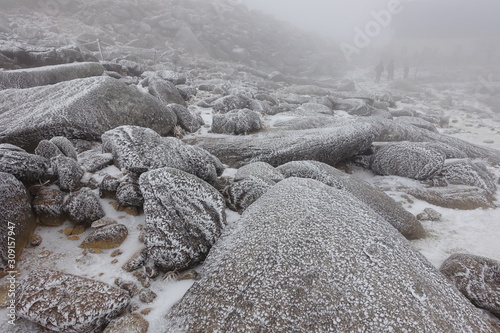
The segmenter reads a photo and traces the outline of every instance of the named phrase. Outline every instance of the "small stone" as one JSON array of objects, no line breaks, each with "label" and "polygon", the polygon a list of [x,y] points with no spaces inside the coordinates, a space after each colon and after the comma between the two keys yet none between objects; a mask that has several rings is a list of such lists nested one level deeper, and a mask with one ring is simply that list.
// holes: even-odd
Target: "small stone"
[{"label": "small stone", "polygon": [[126,332],[133,333],[146,333],[149,327],[149,323],[140,315],[136,313],[130,313],[111,322],[106,328],[103,333],[122,333]]},{"label": "small stone", "polygon": [[125,183],[121,183],[116,192],[116,197],[120,205],[127,206],[141,207],[144,203],[144,199],[141,191],[139,185],[131,183],[123,182]]},{"label": "small stone", "polygon": [[109,175],[106,175],[98,186],[100,190],[100,196],[103,197],[112,197],[116,194],[115,193],[120,185],[120,181],[116,178]]},{"label": "small stone", "polygon": [[143,265],[147,257],[147,254],[145,249],[141,249],[132,256],[122,267],[123,270],[127,272],[131,272],[136,270]]},{"label": "small stone", "polygon": [[48,250],[43,250],[45,251],[41,251],[38,255],[39,258],[45,258],[51,255],[52,253],[52,252]]},{"label": "small stone", "polygon": [[144,271],[138,270],[133,273],[133,276],[136,277],[143,287],[144,288],[149,288],[150,286],[150,280],[146,273]]},{"label": "small stone", "polygon": [[418,214],[417,217],[418,220],[425,221],[438,221],[441,219],[442,215],[438,212],[435,210],[431,208],[425,208],[423,212]]},{"label": "small stone", "polygon": [[124,253],[119,249],[117,249],[115,250],[111,253],[111,257],[116,257]]},{"label": "small stone", "polygon": [[492,144],[495,142],[492,140],[485,140],[483,142],[488,144]]},{"label": "small stone", "polygon": [[135,283],[130,281],[126,281],[120,278],[116,278],[118,279],[115,279],[114,284],[120,288],[121,289],[125,290],[131,296],[129,297],[133,297],[139,293],[139,288]]},{"label": "small stone", "polygon": [[74,227],[71,233],[71,235],[79,235],[85,232],[85,227],[81,225],[79,225]]},{"label": "small stone", "polygon": [[106,217],[105,217],[93,222],[91,225],[92,228],[100,228],[111,225],[116,224],[118,223],[114,220],[114,219]]},{"label": "small stone", "polygon": [[188,280],[198,280],[199,278],[199,274],[196,270],[192,269],[191,269],[179,274],[179,275],[176,279],[177,281]]},{"label": "small stone", "polygon": [[140,312],[140,313],[144,315],[148,315],[153,309],[154,308],[146,308],[144,309]]},{"label": "small stone", "polygon": [[111,261],[111,264],[115,264],[118,263],[118,259],[115,259]]},{"label": "small stone", "polygon": [[98,248],[89,248],[88,251],[89,253],[98,254],[102,253],[102,250]]},{"label": "small stone", "polygon": [[80,239],[80,237],[78,236],[70,236],[66,239],[70,240],[75,241]]},{"label": "small stone", "polygon": [[157,297],[156,293],[155,293],[149,289],[142,289],[139,294],[139,298],[141,302],[146,303],[150,303],[154,301]]},{"label": "small stone", "polygon": [[30,245],[34,247],[39,246],[42,242],[42,237],[38,235],[34,234],[33,233],[30,237],[30,242],[29,240]]},{"label": "small stone", "polygon": [[74,228],[72,227],[65,227],[67,228],[63,229],[62,233],[67,236],[71,235]]},{"label": "small stone", "polygon": [[87,236],[79,247],[84,248],[90,248],[109,249],[118,247],[121,245],[128,235],[128,230],[126,226],[122,224],[113,224],[108,226],[97,229]]}]

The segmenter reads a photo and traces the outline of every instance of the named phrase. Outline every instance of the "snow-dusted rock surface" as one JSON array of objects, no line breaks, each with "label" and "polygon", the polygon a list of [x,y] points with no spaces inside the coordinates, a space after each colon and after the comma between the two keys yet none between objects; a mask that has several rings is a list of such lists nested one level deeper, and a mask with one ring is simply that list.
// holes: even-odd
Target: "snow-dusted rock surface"
[{"label": "snow-dusted rock surface", "polygon": [[228,186],[224,190],[224,194],[227,198],[228,206],[232,209],[241,213],[266,192],[275,184],[275,182],[252,176],[248,176],[241,180],[235,182]]},{"label": "snow-dusted rock surface", "polygon": [[39,189],[34,197],[32,204],[34,210],[41,223],[44,225],[53,226],[57,226],[62,224],[66,219],[63,208],[65,193],[57,189],[52,188],[43,187]]},{"label": "snow-dusted rock surface", "polygon": [[77,192],[73,192],[66,198],[63,209],[69,215],[69,219],[79,224],[85,224],[89,225],[93,222],[105,216],[103,209],[97,196],[90,188],[84,187]]},{"label": "snow-dusted rock surface", "polygon": [[450,184],[474,186],[486,191],[489,194],[493,194],[497,191],[494,175],[489,172],[484,163],[471,161],[472,160],[461,160],[457,161],[453,161],[445,164],[439,175],[441,176]]},{"label": "snow-dusted rock surface", "polygon": [[219,158],[224,163],[237,168],[247,164],[260,161],[276,166],[295,160],[317,160],[332,165],[351,157],[370,148],[374,138],[378,136],[381,129],[375,121],[363,121],[357,120],[338,123],[334,126],[327,128],[293,131],[280,131],[241,136],[226,137],[222,138],[200,137],[204,140],[198,140],[197,144]]},{"label": "snow-dusted rock surface", "polygon": [[30,88],[32,87],[50,85],[65,81],[68,81],[80,78],[85,78],[95,76],[101,76],[104,71],[104,67],[98,63],[74,63],[72,64],[67,64],[41,67],[35,68],[6,71],[0,71],[0,90],[13,88],[18,89]]},{"label": "snow-dusted rock surface", "polygon": [[157,98],[166,105],[173,103],[179,104],[185,106],[187,105],[183,98],[178,91],[176,87],[172,82],[165,80],[157,78],[151,78],[148,87],[149,93]]},{"label": "snow-dusted rock surface", "polygon": [[236,95],[230,95],[219,98],[211,104],[214,110],[215,111],[221,113],[226,113],[233,110],[246,108],[249,102],[247,99],[242,96]]},{"label": "snow-dusted rock surface", "polygon": [[163,168],[150,171],[141,175],[140,180],[141,190],[144,196],[144,212],[146,216],[145,237],[145,243],[149,259],[163,271],[180,270],[188,268],[198,263],[204,259],[211,247],[219,237],[226,224],[225,207],[224,199],[218,191],[206,182],[190,174],[180,170],[171,168]]},{"label": "snow-dusted rock surface", "polygon": [[103,333],[144,333],[148,332],[149,323],[138,313],[130,313],[111,322],[106,328]]},{"label": "snow-dusted rock surface", "polygon": [[224,168],[220,161],[209,153],[201,148],[187,145],[178,139],[171,137],[162,137],[157,133],[150,129],[133,126],[123,126],[107,132],[102,135],[103,147],[104,151],[112,153],[117,167],[139,173],[164,167],[170,167],[179,169],[192,174],[208,182],[213,183],[219,174],[221,174]]},{"label": "snow-dusted rock surface", "polygon": [[51,142],[56,145],[59,149],[65,156],[75,160],[75,161],[78,159],[76,150],[73,144],[65,137],[61,136],[57,136],[50,139],[50,143]]},{"label": "snow-dusted rock surface", "polygon": [[252,132],[256,132],[262,129],[262,123],[260,117],[258,113],[249,109],[240,109],[238,110],[233,110],[223,114],[216,114],[213,116],[213,120],[211,128],[211,132],[215,133],[226,134],[233,134],[237,135],[242,134],[247,134]]},{"label": "snow-dusted rock surface", "polygon": [[[36,225],[35,217],[32,211],[29,196],[24,185],[11,174],[0,172],[0,276],[3,270],[14,270],[15,261],[21,253],[24,247],[28,244],[29,238]],[[15,258],[10,257],[9,246],[13,242],[15,246]],[[9,263],[9,259],[14,259],[14,262]]]},{"label": "snow-dusted rock surface", "polygon": [[264,162],[254,162],[256,163],[251,163],[241,167],[237,171],[233,179],[236,181],[242,180],[251,176],[252,176],[276,183],[284,179],[285,178],[282,173],[277,170],[269,164]]},{"label": "snow-dusted rock surface", "polygon": [[5,149],[0,149],[0,172],[10,173],[20,180],[27,182],[33,182],[44,177],[47,174],[50,162],[46,158],[36,155],[24,152]]},{"label": "snow-dusted rock surface", "polygon": [[91,232],[83,241],[79,246],[81,248],[92,248],[107,249],[116,248],[121,245],[128,235],[128,230],[126,226],[122,224],[116,224],[116,221],[115,224],[108,225],[97,229]]},{"label": "snow-dusted rock surface", "polygon": [[163,135],[168,134],[175,124],[176,118],[174,114],[170,112],[153,97],[123,83],[117,80],[107,77],[95,77],[70,81],[48,86],[25,89],[11,89],[0,91],[0,98],[3,102],[0,106],[0,142],[12,143],[26,149],[34,149],[41,140],[59,136],[91,140],[100,139],[100,135],[113,128],[123,125],[133,125],[149,127]]},{"label": "snow-dusted rock surface", "polygon": [[35,154],[43,157],[49,160],[63,153],[60,150],[55,144],[48,140],[45,140],[45,139],[40,141],[34,151]]},{"label": "snow-dusted rock surface", "polygon": [[490,311],[500,319],[500,262],[487,258],[468,254],[458,253],[449,257],[441,266],[440,271],[475,305],[479,307]]},{"label": "snow-dusted rock surface", "polygon": [[246,210],[241,219],[231,226],[210,252],[199,280],[188,291],[166,316],[164,325],[170,332],[191,332],[202,331],[209,327],[212,331],[273,332],[316,332],[379,331],[494,332],[474,306],[467,301],[422,255],[417,252],[390,226],[349,194],[311,179],[291,178],[278,183]]},{"label": "snow-dusted rock surface", "polygon": [[122,182],[116,190],[116,199],[120,205],[129,206],[142,207],[144,200],[142,193],[138,184],[127,182]]},{"label": "snow-dusted rock surface", "polygon": [[190,133],[196,132],[204,123],[203,119],[199,115],[195,115],[184,106],[182,105],[173,103],[168,105],[167,104],[167,108],[174,112],[177,117],[177,124],[182,128]]},{"label": "snow-dusted rock surface", "polygon": [[84,174],[84,170],[80,166],[76,160],[65,156],[61,154],[51,159],[51,164],[54,174],[56,174],[59,181],[59,186],[62,190],[67,191],[75,191],[81,186],[80,181]]},{"label": "snow-dusted rock surface", "polygon": [[401,116],[394,119],[395,122],[412,125],[416,127],[422,128],[437,133],[439,133],[435,125],[419,117],[418,117]]},{"label": "snow-dusted rock surface", "polygon": [[309,178],[317,180],[327,185],[344,190],[354,196],[361,202],[378,214],[388,222],[404,236],[408,239],[417,239],[425,236],[425,230],[419,221],[410,213],[403,208],[400,204],[395,202],[391,197],[362,180],[344,173],[330,166],[320,162],[314,161],[294,161],[278,167],[277,171],[281,172],[286,178],[292,177]]},{"label": "snow-dusted rock surface", "polygon": [[100,329],[123,311],[129,302],[129,297],[125,291],[100,282],[81,277],[47,269],[34,270],[21,282],[16,295],[16,309],[17,315],[39,324],[49,329],[59,332],[71,333],[92,332]]},{"label": "snow-dusted rock surface", "polygon": [[417,143],[405,142],[401,142],[385,146],[378,150],[372,157],[370,168],[376,173],[380,175],[394,175],[421,180],[430,179],[440,172],[444,164],[445,159],[445,155],[439,151],[429,148]]}]

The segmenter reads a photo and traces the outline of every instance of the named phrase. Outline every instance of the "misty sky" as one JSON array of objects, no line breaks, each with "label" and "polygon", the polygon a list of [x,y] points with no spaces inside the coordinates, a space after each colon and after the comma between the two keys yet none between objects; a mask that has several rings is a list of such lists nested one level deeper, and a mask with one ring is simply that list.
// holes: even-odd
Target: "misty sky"
[{"label": "misty sky", "polygon": [[[500,28],[500,0],[401,0],[402,11],[393,18],[391,26],[387,30],[394,29],[406,34],[420,34],[429,37],[457,35],[467,35],[497,34]],[[332,36],[341,41],[348,41],[353,39],[355,26],[362,29],[373,19],[372,12],[387,9],[389,2],[398,0],[299,0],[295,1],[285,0],[242,0],[250,9],[259,9],[267,13],[271,13],[278,18],[292,22],[305,29],[320,32],[325,35]],[[385,33],[394,37],[395,31],[385,31]]]}]

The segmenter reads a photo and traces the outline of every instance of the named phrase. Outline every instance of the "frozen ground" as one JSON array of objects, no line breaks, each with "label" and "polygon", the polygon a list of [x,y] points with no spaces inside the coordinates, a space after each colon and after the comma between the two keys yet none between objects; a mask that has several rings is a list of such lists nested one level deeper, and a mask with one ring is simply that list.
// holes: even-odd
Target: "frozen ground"
[{"label": "frozen ground", "polygon": [[[115,250],[102,250],[102,253],[92,253],[77,247],[90,230],[79,236],[79,240],[70,240],[61,231],[70,225],[69,221],[61,227],[40,227],[35,232],[43,238],[41,246],[26,249],[19,263],[21,277],[30,269],[38,267],[49,267],[111,284],[119,277],[129,281],[137,282],[131,274],[123,271],[120,267],[143,245],[138,241],[139,225],[144,225],[144,215],[136,217],[115,210],[110,204],[110,199],[103,199],[102,204],[108,216],[127,226],[129,230],[129,236],[120,248],[123,253],[115,257],[110,256]],[[441,221],[423,223],[429,235],[426,239],[413,241],[412,245],[426,257],[437,269],[450,254],[457,252],[465,252],[500,260],[500,208],[462,211],[437,207],[397,192],[387,193],[415,215],[430,207],[443,214]],[[484,107],[475,98],[473,94],[467,94],[473,82],[468,85],[448,83],[445,89],[426,82],[419,84],[425,92],[413,94],[415,103],[402,106],[426,111],[438,108],[450,116],[450,128],[440,129],[444,133],[480,145],[500,149],[500,122],[490,110],[482,115],[468,113],[461,109],[469,105]],[[144,317],[150,322],[150,332],[162,332],[161,319],[164,314],[175,302],[179,300],[192,284],[193,280],[181,281],[158,278],[152,282],[151,288],[158,296],[152,304],[137,303],[138,311],[151,308],[151,312]],[[382,93],[394,91],[388,81],[375,86],[368,71],[351,72],[350,77],[356,81],[358,90],[374,93]],[[364,179],[375,185],[380,183],[389,184],[392,180],[386,177],[376,176],[364,170],[354,168],[354,175]],[[7,318],[5,309],[0,309],[0,331],[8,332],[13,330],[6,322]],[[202,116],[208,125],[211,121],[211,113],[209,109],[202,109]],[[228,210],[228,222],[234,222],[240,216],[236,213]],[[276,121],[276,117],[265,117],[268,126]],[[439,104],[450,100],[450,95],[452,103],[444,108]],[[500,166],[492,169],[499,178]],[[107,173],[119,173],[112,166]],[[226,175],[234,174],[234,170],[228,168]],[[497,192],[496,199],[500,203],[500,196]],[[206,127],[200,130],[204,133],[208,132]]]}]

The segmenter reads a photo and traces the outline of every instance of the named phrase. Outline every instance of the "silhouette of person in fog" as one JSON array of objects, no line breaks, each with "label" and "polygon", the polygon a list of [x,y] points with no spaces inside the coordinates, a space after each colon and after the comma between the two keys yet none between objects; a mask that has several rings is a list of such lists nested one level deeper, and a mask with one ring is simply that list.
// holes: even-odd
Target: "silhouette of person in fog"
[{"label": "silhouette of person in fog", "polygon": [[380,62],[378,66],[375,69],[376,73],[376,77],[375,82],[378,83],[380,82],[380,79],[382,74],[384,70],[384,67],[383,62]]},{"label": "silhouette of person in fog", "polygon": [[395,68],[394,64],[394,60],[391,59],[389,63],[387,68],[388,74],[388,80],[390,81],[394,79],[394,72]]}]

